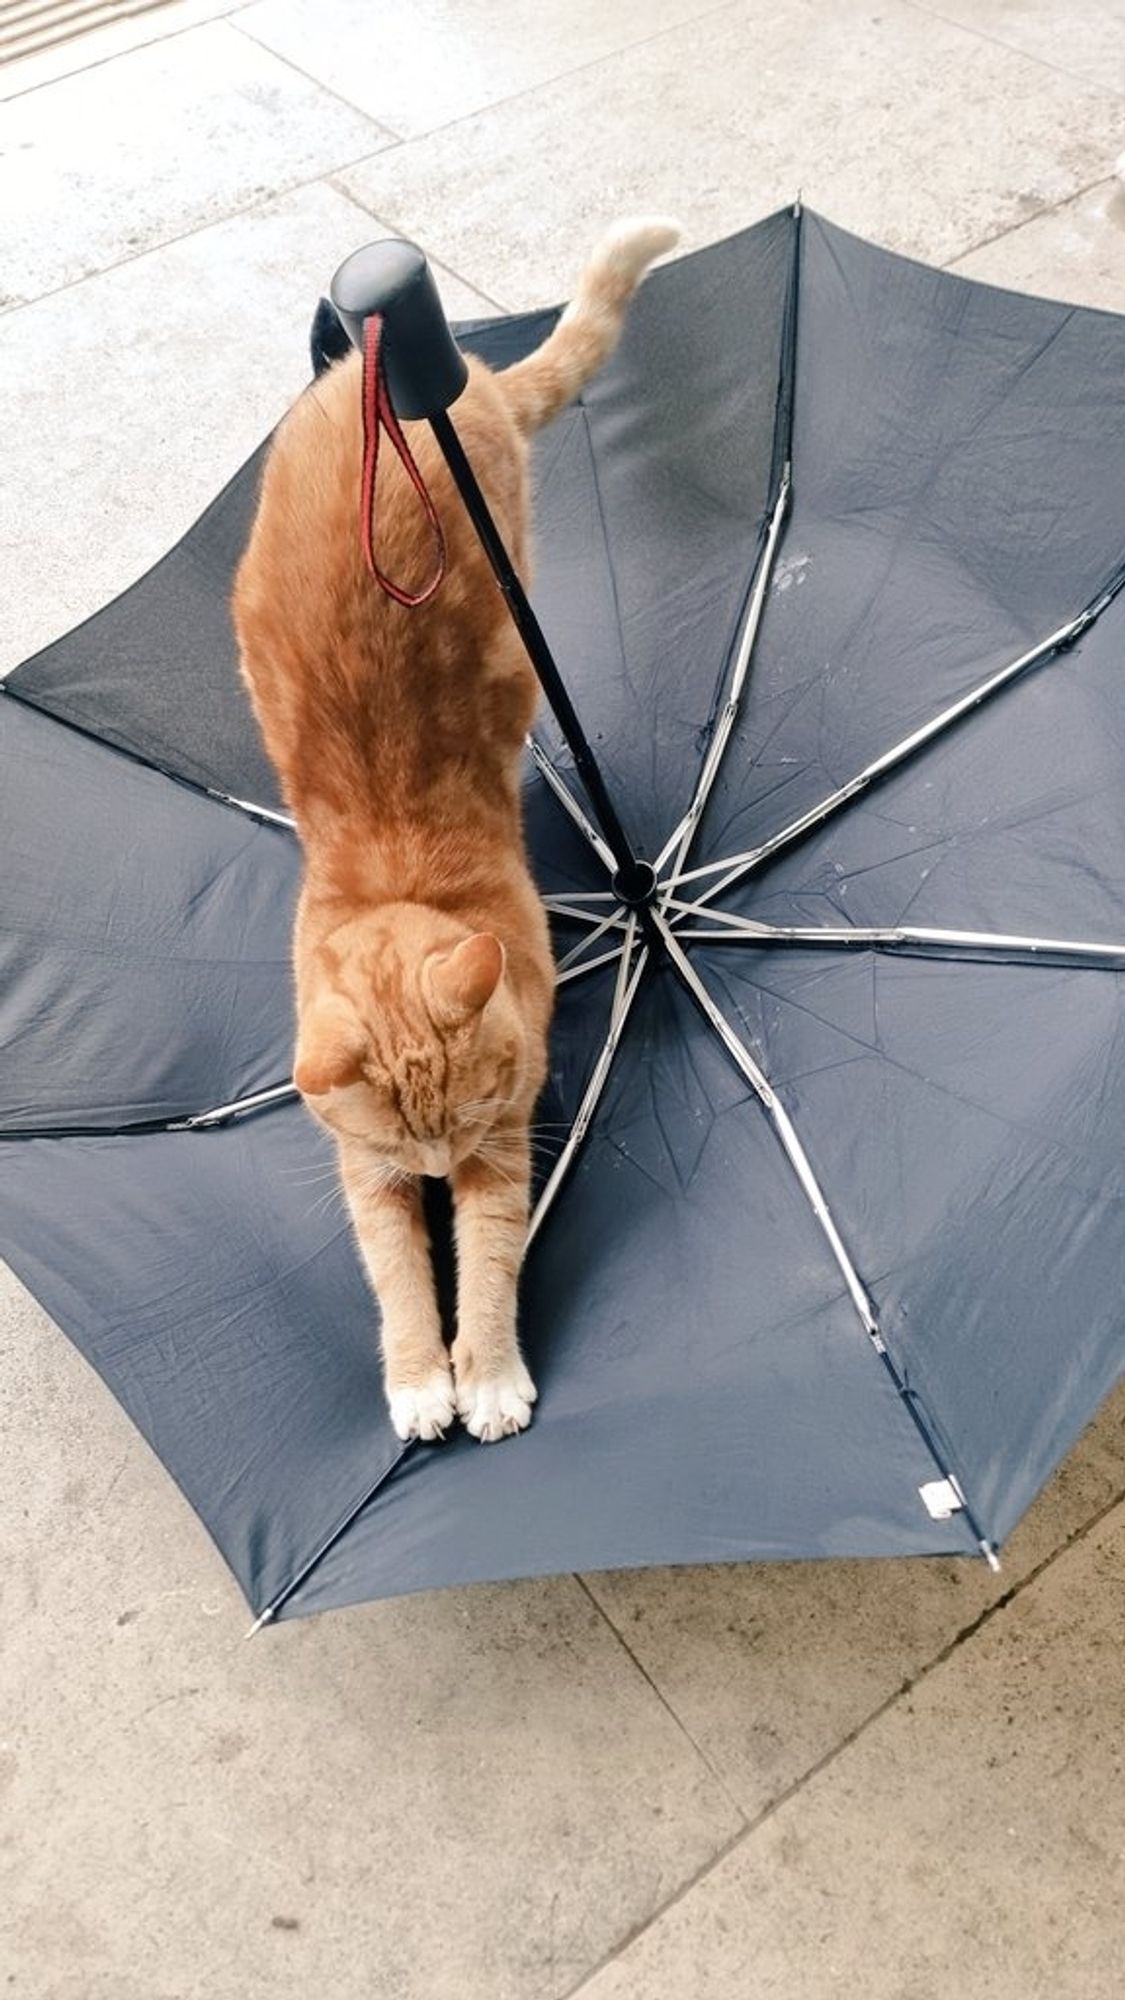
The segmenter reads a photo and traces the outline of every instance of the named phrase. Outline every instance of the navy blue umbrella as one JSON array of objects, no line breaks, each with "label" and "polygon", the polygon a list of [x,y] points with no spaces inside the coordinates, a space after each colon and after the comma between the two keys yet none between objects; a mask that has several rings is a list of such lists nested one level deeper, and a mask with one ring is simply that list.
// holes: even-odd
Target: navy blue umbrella
[{"label": "navy blue umbrella", "polygon": [[[255,504],[257,456],[147,578],[9,678],[2,704],[5,858],[0,1105],[4,1254],[128,1408],[204,1520],[262,1620],[439,1584],[578,1568],[840,1554],[994,1553],[1123,1369],[1120,1274],[1125,1265],[1125,478],[1125,320],[984,288],[874,249],[810,214],[786,213],[654,273],[637,298],[619,354],[536,450],[537,574],[528,640],[574,701],[529,746],[525,798],[529,845],[556,931],[560,987],[544,1128],[557,1136],[543,1164],[522,1296],[522,1334],[542,1394],[530,1432],[497,1448],[400,1445],[382,1404],[376,1318],[334,1182],[332,1148],[292,1095],[288,944],[299,857],[237,678],[227,596]],[[460,340],[499,366],[536,346],[555,318],[541,312],[460,329]],[[325,311],[316,337],[326,359],[346,336]],[[445,1258],[441,1188],[433,1188],[435,1240]]]}]

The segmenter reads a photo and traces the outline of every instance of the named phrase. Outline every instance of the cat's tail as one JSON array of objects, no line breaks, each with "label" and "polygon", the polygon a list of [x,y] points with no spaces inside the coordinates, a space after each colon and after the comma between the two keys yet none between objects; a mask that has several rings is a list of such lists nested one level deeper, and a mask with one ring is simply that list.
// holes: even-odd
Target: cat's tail
[{"label": "cat's tail", "polygon": [[675,244],[681,231],[675,223],[658,218],[620,222],[604,237],[584,271],[575,295],[547,340],[529,356],[501,373],[499,379],[520,430],[528,435],[555,417],[576,395],[614,350],[622,330],[627,306],[650,264]]}]

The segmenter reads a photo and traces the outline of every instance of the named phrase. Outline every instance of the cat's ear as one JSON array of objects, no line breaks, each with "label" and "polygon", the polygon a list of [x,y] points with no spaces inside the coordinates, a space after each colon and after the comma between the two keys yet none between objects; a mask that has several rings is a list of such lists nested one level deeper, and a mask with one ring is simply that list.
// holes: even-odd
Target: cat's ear
[{"label": "cat's ear", "polygon": [[503,975],[505,963],[504,947],[494,935],[486,932],[472,935],[450,951],[433,954],[426,962],[424,973],[424,992],[436,1026],[454,1028],[464,1025],[481,1012],[495,991]]},{"label": "cat's ear", "polygon": [[337,999],[323,999],[303,1010],[300,1019],[293,1081],[304,1096],[321,1096],[334,1089],[360,1080],[365,1044],[360,1024],[346,1003]]}]

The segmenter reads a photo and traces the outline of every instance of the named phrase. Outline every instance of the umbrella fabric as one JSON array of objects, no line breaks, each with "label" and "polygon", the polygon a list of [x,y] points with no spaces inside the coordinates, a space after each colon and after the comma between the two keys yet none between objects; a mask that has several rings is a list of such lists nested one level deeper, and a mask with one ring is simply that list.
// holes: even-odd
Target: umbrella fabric
[{"label": "umbrella fabric", "polygon": [[[0,1114],[4,1253],[130,1411],[209,1528],[259,1615],[284,1616],[438,1584],[579,1568],[772,1557],[992,1551],[1008,1532],[1122,1370],[1125,917],[1125,321],[976,286],[872,248],[815,216],[786,213],[652,274],[613,362],[538,444],[536,606],[630,834],[662,877],[648,932],[613,901],[604,864],[577,822],[588,809],[549,716],[527,770],[525,801],[534,864],[556,926],[561,985],[543,1127],[545,1199],[525,1268],[521,1325],[542,1395],[531,1431],[501,1446],[401,1447],[382,1408],[376,1317],[333,1182],[331,1146],[283,1090],[292,1052],[287,942],[300,861],[238,682],[226,598],[255,503],[258,453],[170,555],[123,597],[11,676],[1,711],[5,856]],[[461,329],[464,342],[500,364],[538,344],[551,313]],[[443,1191],[433,1189],[435,1244],[448,1281]]]}]

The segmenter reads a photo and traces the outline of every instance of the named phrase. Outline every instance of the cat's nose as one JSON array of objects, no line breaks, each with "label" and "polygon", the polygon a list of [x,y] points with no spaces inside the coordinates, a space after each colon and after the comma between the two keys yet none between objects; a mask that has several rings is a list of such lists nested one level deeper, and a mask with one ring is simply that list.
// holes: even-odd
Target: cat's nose
[{"label": "cat's nose", "polygon": [[422,1171],[426,1175],[439,1178],[448,1175],[451,1167],[450,1147],[446,1141],[424,1143],[419,1149],[423,1163]]}]

